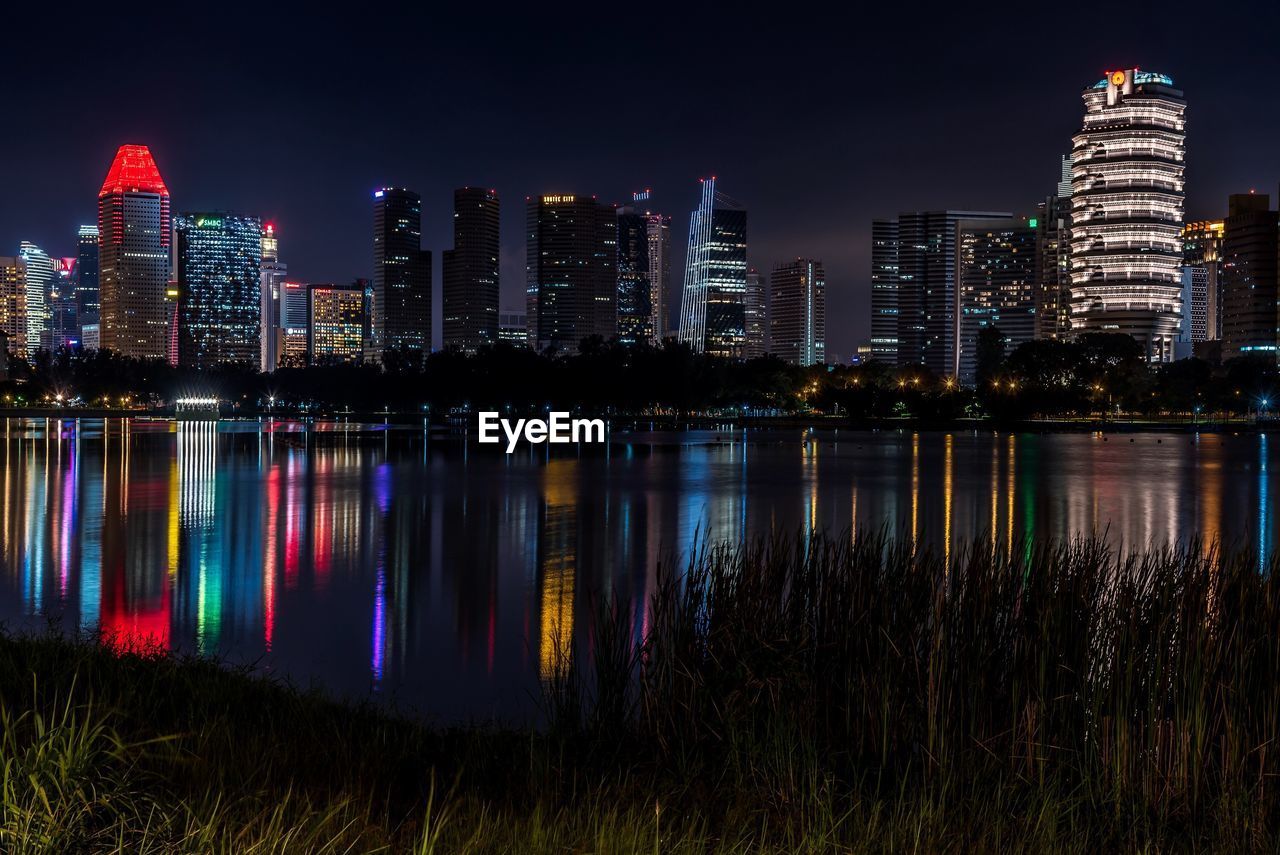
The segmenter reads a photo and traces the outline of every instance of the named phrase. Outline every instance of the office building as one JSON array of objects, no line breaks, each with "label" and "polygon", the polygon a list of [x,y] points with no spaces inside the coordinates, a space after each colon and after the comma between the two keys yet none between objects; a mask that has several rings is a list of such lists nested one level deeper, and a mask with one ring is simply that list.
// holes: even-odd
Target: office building
[{"label": "office building", "polygon": [[1180,332],[1182,311],[1182,233],[1184,200],[1185,102],[1167,75],[1135,69],[1115,70],[1084,92],[1085,112],[1082,130],[1073,138],[1071,242],[1072,332],[1111,332],[1129,334],[1141,344],[1150,361],[1161,362],[1173,359],[1173,344]]},{"label": "office building", "polygon": [[768,277],[753,268],[747,271],[744,307],[745,331],[746,336],[744,354],[744,358],[749,359],[760,358],[770,351],[770,334],[767,291]]},{"label": "office building", "polygon": [[[309,318],[310,314],[309,287],[306,283],[285,281],[281,285],[281,293],[279,345],[281,352],[277,367],[288,367],[295,368],[304,367],[308,361]],[[367,342],[367,337],[362,335],[362,341]],[[367,349],[364,353],[364,358],[368,359]]]},{"label": "office building", "polygon": [[77,257],[64,257],[54,260],[55,274],[51,282],[48,294],[47,310],[49,318],[47,337],[41,346],[52,351],[66,347],[75,347],[79,345],[80,335],[78,316],[78,301],[75,272]]},{"label": "office building", "polygon": [[776,266],[770,279],[770,353],[792,364],[803,366],[822,365],[826,362],[826,331],[825,274],[821,262],[809,259],[798,259]]},{"label": "office building", "polygon": [[1037,207],[1037,215],[1030,223],[1036,230],[1035,337],[1042,339],[1066,339],[1070,333],[1070,220],[1071,200],[1068,196],[1048,196]]},{"label": "office building", "polygon": [[168,353],[169,311],[172,305],[165,298],[169,282],[171,225],[169,192],[149,150],[145,145],[120,146],[99,193],[99,254],[100,334],[102,347],[126,357],[164,359]]},{"label": "office building", "polygon": [[374,192],[374,270],[370,319],[370,335],[365,359],[381,362],[387,353],[394,352],[411,362],[419,362],[431,349],[431,253],[421,249],[421,200],[418,193],[402,188],[385,187]]},{"label": "office building", "polygon": [[1274,361],[1277,357],[1278,299],[1280,295],[1277,279],[1278,233],[1280,229],[1280,213],[1271,209],[1269,195],[1251,193],[1230,195],[1221,246],[1221,271],[1223,296],[1222,323],[1222,355],[1224,359],[1261,354]]},{"label": "office building", "polygon": [[265,223],[262,230],[260,287],[261,335],[260,370],[264,372],[274,371],[278,365],[283,351],[281,296],[283,283],[287,278],[287,265],[279,260],[279,236],[274,223]]},{"label": "office building", "polygon": [[526,313],[512,312],[504,312],[499,314],[499,328],[498,337],[499,341],[519,347],[527,347],[529,340],[527,318]]},{"label": "office building", "polygon": [[549,194],[527,200],[526,287],[526,312],[530,345],[540,351],[552,348],[560,352],[576,352],[584,338],[597,336],[607,341],[617,334],[617,228],[615,210],[593,198],[567,194]]},{"label": "office building", "polygon": [[680,341],[691,346],[694,351],[724,357],[741,358],[746,348],[745,311],[747,263],[747,211],[734,200],[716,191],[716,178],[702,180],[702,191],[700,205],[691,215],[679,334]]},{"label": "office building", "polygon": [[237,363],[259,367],[261,358],[261,260],[263,228],[259,219],[225,213],[184,213],[174,218],[174,280],[178,291],[178,322],[177,351],[179,365],[204,368],[225,363]]},{"label": "office building", "polygon": [[646,211],[647,244],[649,256],[648,263],[651,313],[655,343],[675,333],[670,307],[670,232],[671,217]]},{"label": "office building", "polygon": [[27,340],[26,301],[27,288],[26,273],[26,263],[20,255],[13,257],[0,257],[0,332],[6,337],[8,352],[15,357],[26,359],[29,355]]},{"label": "office building", "polygon": [[976,380],[978,343],[983,330],[994,327],[1002,334],[1007,352],[1034,338],[1036,317],[1037,241],[1039,224],[1036,219],[1012,218],[1002,221],[983,219],[974,222],[962,220],[958,223],[958,241],[959,263],[957,297],[958,345],[954,366],[949,373],[964,383],[972,383]]},{"label": "office building", "polygon": [[362,282],[357,281],[349,285],[313,284],[309,286],[308,360],[311,365],[325,365],[360,362],[362,358],[364,320],[364,287]]},{"label": "office building", "polygon": [[57,262],[38,246],[28,241],[21,241],[18,256],[24,260],[26,271],[25,324],[26,347],[29,355],[40,349],[50,349],[50,317],[48,296],[54,287],[57,274]]},{"label": "office building", "polygon": [[1225,221],[1220,219],[1187,222],[1182,231],[1184,303],[1190,298],[1190,310],[1185,312],[1188,320],[1183,327],[1192,342],[1220,340],[1222,336],[1222,295],[1221,258]]},{"label": "office building", "polygon": [[898,356],[898,291],[899,281],[898,264],[899,246],[898,223],[896,219],[880,219],[872,221],[871,282],[871,359],[896,365]]},{"label": "office building", "polygon": [[465,187],[454,191],[453,249],[443,252],[442,346],[473,354],[478,348],[494,344],[497,339],[499,304],[500,203],[496,190]]},{"label": "office building", "polygon": [[99,295],[99,231],[97,225],[81,225],[78,230],[77,257],[75,268],[75,286],[77,319],[81,325],[98,323],[100,310]]},{"label": "office building", "polygon": [[649,267],[650,257],[648,243],[649,231],[646,216],[630,206],[617,208],[617,336],[623,344],[653,343],[656,339],[654,324],[653,297]]}]

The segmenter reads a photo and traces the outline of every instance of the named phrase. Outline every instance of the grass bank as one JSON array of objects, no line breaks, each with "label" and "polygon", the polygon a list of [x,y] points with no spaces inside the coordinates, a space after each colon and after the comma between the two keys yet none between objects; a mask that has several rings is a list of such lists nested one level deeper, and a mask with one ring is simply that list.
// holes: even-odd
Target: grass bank
[{"label": "grass bank", "polygon": [[923,852],[1276,851],[1280,838],[1277,784],[1280,720],[1280,600],[1275,561],[1261,567],[1255,556],[1192,548],[1116,558],[1098,543],[993,545],[979,541],[956,549],[951,563],[904,540],[812,536],[701,550],[686,567],[667,568],[649,605],[646,643],[633,645],[629,608],[603,602],[589,632],[547,685],[547,727],[538,730],[430,729],[367,707],[344,705],[205,661],[117,651],[93,640],[0,638],[0,756],[3,809],[0,850],[138,852]]}]

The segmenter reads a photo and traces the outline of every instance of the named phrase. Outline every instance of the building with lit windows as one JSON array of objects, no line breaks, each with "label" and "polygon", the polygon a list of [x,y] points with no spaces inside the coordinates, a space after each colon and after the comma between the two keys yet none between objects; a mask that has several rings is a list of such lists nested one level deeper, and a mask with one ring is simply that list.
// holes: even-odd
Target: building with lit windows
[{"label": "building with lit windows", "polygon": [[617,208],[617,334],[620,341],[626,344],[650,343],[656,340],[654,328],[653,295],[650,284],[648,236],[649,230],[645,215],[630,206]]},{"label": "building with lit windows", "polygon": [[[1067,195],[1049,195],[1037,207],[1037,215],[1030,224],[1036,229],[1036,259],[1037,269],[1035,286],[1036,298],[1035,338],[1044,339],[1065,339],[1070,333],[1071,272],[1070,267],[1070,222],[1071,200],[1068,187]],[[1064,159],[1064,168],[1069,169],[1070,159]]]},{"label": "building with lit windows", "polygon": [[1036,337],[1037,219],[1011,218],[1003,221],[984,220],[959,222],[958,242],[959,262],[957,295],[958,345],[954,366],[949,373],[965,383],[973,383],[976,377],[978,344],[982,330],[994,327],[1002,334],[1007,352]]},{"label": "building with lit windows", "polygon": [[1280,339],[1277,329],[1280,288],[1278,281],[1278,254],[1280,250],[1280,212],[1271,209],[1269,195],[1251,193],[1230,195],[1221,248],[1221,270],[1223,297],[1223,318],[1222,355],[1224,359],[1253,355],[1267,356],[1274,361],[1280,353],[1277,349]]},{"label": "building with lit windows", "polygon": [[322,365],[359,362],[362,357],[363,316],[364,292],[362,283],[358,281],[346,286],[331,284],[312,284],[309,289],[308,356],[309,364]]},{"label": "building with lit windows", "polygon": [[408,189],[385,187],[374,192],[374,267],[370,313],[370,335],[365,359],[381,361],[388,352],[400,353],[412,361],[422,359],[431,350],[431,253],[421,249],[421,200],[419,194]]},{"label": "building with lit windows", "polygon": [[500,201],[495,189],[464,187],[454,191],[453,249],[443,252],[442,323],[442,346],[473,354],[478,348],[492,345],[497,341],[500,285]]},{"label": "building with lit windows", "polygon": [[1111,332],[1129,334],[1142,345],[1150,362],[1171,361],[1182,318],[1182,234],[1184,206],[1185,114],[1183,94],[1167,75],[1135,69],[1115,70],[1084,92],[1085,114],[1082,130],[1073,138],[1071,245],[1071,332]]},{"label": "building with lit windows", "polygon": [[871,282],[871,358],[891,364],[896,364],[898,353],[898,266],[899,243],[897,220],[881,219],[872,221]]},{"label": "building with lit windows", "polygon": [[825,273],[821,262],[809,259],[797,259],[776,266],[770,279],[770,352],[788,362],[800,366],[823,365],[826,361],[826,334]]},{"label": "building with lit windows", "polygon": [[258,218],[212,212],[183,214],[174,218],[174,279],[178,292],[178,361],[180,365],[203,368],[225,363],[238,363],[259,366],[261,357],[261,273],[262,225]]},{"label": "building with lit windows", "polygon": [[281,288],[287,277],[287,265],[279,260],[279,237],[274,223],[263,224],[261,243],[260,303],[262,333],[261,338],[260,371],[271,372],[278,366],[283,350],[281,315]]},{"label": "building with lit windows", "polygon": [[747,212],[742,206],[727,196],[716,191],[716,178],[703,179],[700,205],[691,216],[678,338],[696,351],[724,357],[742,358],[746,346],[745,312],[747,261]]},{"label": "building with lit windows", "polygon": [[770,340],[767,291],[768,277],[753,268],[747,272],[744,311],[746,341],[743,358],[749,359],[760,358],[770,351]]},{"label": "building with lit windows", "polygon": [[15,357],[24,358],[28,357],[26,314],[26,262],[18,255],[17,257],[0,257],[0,330],[7,340],[8,351]]},{"label": "building with lit windows", "polygon": [[26,264],[26,297],[25,301],[26,345],[29,355],[40,349],[50,349],[50,317],[48,296],[55,286],[57,275],[57,262],[38,246],[28,241],[21,241],[18,254]]},{"label": "building with lit windows", "polygon": [[171,225],[169,193],[148,148],[143,145],[121,145],[111,165],[99,195],[99,254],[100,326],[101,346],[127,357],[164,359],[167,355],[169,316],[165,295],[169,281]]},{"label": "building with lit windows", "polygon": [[77,257],[75,268],[75,284],[77,320],[80,325],[98,323],[100,310],[99,295],[99,234],[98,227],[94,225],[81,225],[78,230]]},{"label": "building with lit windows", "polygon": [[1195,342],[1220,340],[1222,336],[1222,295],[1221,258],[1225,221],[1220,219],[1189,222],[1185,224],[1182,234],[1184,289],[1184,306],[1190,306],[1184,328],[1189,340]]},{"label": "building with lit windows", "polygon": [[[307,363],[307,352],[309,333],[309,287],[306,283],[285,281],[281,285],[281,294],[279,342],[280,352],[278,367],[304,367]],[[366,310],[370,304],[366,294],[365,306]],[[363,339],[367,344],[367,335]],[[365,359],[369,358],[366,350]]]},{"label": "building with lit windows", "polygon": [[78,319],[78,302],[76,290],[75,268],[77,261],[77,257],[65,257],[54,260],[55,272],[48,293],[47,309],[49,320],[46,338],[42,346],[52,351],[65,347],[75,347],[80,341],[80,325]]},{"label": "building with lit windows", "polygon": [[499,314],[499,341],[519,347],[527,347],[529,338],[528,333],[527,317],[524,313],[510,312],[504,312]]},{"label": "building with lit windows", "polygon": [[617,334],[617,226],[614,208],[589,197],[566,194],[549,194],[527,200],[526,285],[526,312],[530,345],[540,351],[553,348],[561,352],[576,352],[584,338],[597,336],[607,341]]},{"label": "building with lit windows", "polygon": [[652,320],[655,343],[674,333],[670,308],[670,231],[671,217],[647,211],[645,215],[647,235],[649,283]]}]

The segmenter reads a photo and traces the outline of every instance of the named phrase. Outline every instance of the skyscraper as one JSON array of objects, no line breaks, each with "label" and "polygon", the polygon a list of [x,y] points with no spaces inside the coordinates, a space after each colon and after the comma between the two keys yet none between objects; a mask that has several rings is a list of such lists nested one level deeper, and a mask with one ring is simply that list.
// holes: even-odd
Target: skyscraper
[{"label": "skyscraper", "polygon": [[770,352],[788,362],[802,366],[825,364],[826,354],[825,344],[826,332],[825,275],[821,262],[802,258],[776,266],[770,280]]},{"label": "skyscraper", "polygon": [[760,358],[770,351],[770,339],[767,295],[766,297],[767,277],[753,268],[747,272],[744,310],[746,342],[743,356],[747,359]]},{"label": "skyscraper", "polygon": [[702,180],[701,204],[691,215],[679,334],[680,341],[688,344],[696,351],[724,357],[742,357],[746,344],[745,317],[747,226],[747,212],[735,201],[715,190],[716,178]]},{"label": "skyscraper", "polygon": [[651,289],[649,265],[650,255],[648,244],[649,231],[647,219],[632,206],[624,206],[617,209],[617,294],[618,306],[617,333],[620,341],[626,344],[650,343],[655,340],[653,316],[653,293]]},{"label": "skyscraper", "polygon": [[57,263],[42,249],[29,241],[21,241],[18,255],[25,261],[26,275],[25,319],[26,323],[25,337],[28,355],[39,349],[50,349],[50,316],[47,298],[55,284]]},{"label": "skyscraper", "polygon": [[204,368],[223,363],[239,363],[259,366],[261,358],[261,275],[262,227],[259,218],[237,216],[226,213],[187,213],[174,218],[174,277],[178,290],[178,360],[181,365]]},{"label": "skyscraper", "polygon": [[43,346],[52,351],[77,344],[80,338],[77,307],[78,303],[76,289],[75,269],[77,261],[77,257],[65,257],[54,260],[55,274],[50,285],[47,308],[49,317],[48,332]]},{"label": "skyscraper", "polygon": [[27,286],[25,261],[19,257],[0,257],[0,331],[8,340],[8,348],[15,357],[25,358],[29,355],[27,346],[26,297]]},{"label": "skyscraper", "polygon": [[[309,287],[306,283],[286,281],[281,283],[280,300],[280,323],[279,338],[280,356],[278,360],[278,367],[302,367],[306,365],[309,333]],[[366,294],[366,309],[371,302]],[[363,358],[368,359],[368,354],[366,350]]]},{"label": "skyscraper", "polygon": [[279,238],[274,224],[266,223],[263,227],[261,241],[260,303],[261,323],[260,371],[273,372],[278,365],[283,350],[281,306],[281,290],[287,275],[287,265],[279,260]]},{"label": "skyscraper", "polygon": [[898,357],[898,338],[899,236],[897,220],[880,219],[872,221],[871,285],[871,358],[896,365]]},{"label": "skyscraper", "polygon": [[617,332],[617,227],[614,209],[589,197],[566,194],[551,194],[529,199],[527,205],[526,281],[527,313],[531,346],[540,351],[552,347],[563,352],[575,352],[584,338],[595,335],[609,341]]},{"label": "skyscraper", "polygon": [[[1032,224],[1037,232],[1035,252],[1037,265],[1035,286],[1036,300],[1035,337],[1043,339],[1062,339],[1070,333],[1070,215],[1071,201],[1068,187],[1067,196],[1049,196],[1038,206],[1037,215]],[[1064,159],[1064,168],[1069,168],[1069,159]]]},{"label": "skyscraper", "polygon": [[167,351],[168,314],[165,296],[169,273],[170,219],[170,194],[146,145],[121,145],[111,165],[99,195],[99,277],[101,316],[100,335],[102,347],[133,358],[166,358]]},{"label": "skyscraper", "polygon": [[78,253],[75,268],[75,286],[78,323],[82,326],[86,324],[98,324],[100,309],[99,296],[99,231],[97,225],[81,225],[78,231]]},{"label": "skyscraper", "polygon": [[1278,282],[1278,232],[1280,228],[1280,213],[1271,209],[1268,194],[1249,194],[1230,195],[1222,242],[1223,318],[1223,358],[1263,354],[1274,361],[1278,354],[1277,312],[1280,289]]},{"label": "skyscraper", "polygon": [[496,190],[465,187],[454,191],[454,247],[443,252],[443,292],[442,347],[457,348],[469,354],[484,346],[489,346],[497,342],[499,301],[500,204]]},{"label": "skyscraper", "polygon": [[431,349],[431,253],[421,249],[421,201],[418,193],[405,189],[386,187],[374,192],[374,269],[369,343],[365,358],[380,362],[388,352],[401,353],[412,361],[422,359]]},{"label": "skyscraper", "polygon": [[1037,261],[1036,250],[1038,222],[1020,218],[1011,218],[1003,221],[981,220],[976,222],[962,221],[958,224],[959,284],[957,291],[958,346],[952,374],[965,383],[972,383],[976,377],[978,340],[983,329],[995,327],[1003,334],[1008,351],[1033,339],[1035,334]]},{"label": "skyscraper", "polygon": [[1074,137],[1071,239],[1072,298],[1071,323],[1073,333],[1096,331],[1127,333],[1140,342],[1152,362],[1170,361],[1181,323],[1181,284],[1185,141],[1184,95],[1167,75],[1135,69],[1115,70],[1084,92],[1085,114],[1082,130]]},{"label": "skyscraper", "polygon": [[674,333],[670,310],[670,217],[652,212],[646,212],[649,281],[652,321],[655,343]]},{"label": "skyscraper", "polygon": [[1223,237],[1225,228],[1224,220],[1191,221],[1185,224],[1182,233],[1184,292],[1184,332],[1190,341],[1197,342],[1221,339],[1222,301],[1220,267]]},{"label": "skyscraper", "polygon": [[310,364],[317,365],[359,362],[362,356],[363,312],[363,284],[358,280],[350,285],[312,284],[309,289],[308,357]]}]

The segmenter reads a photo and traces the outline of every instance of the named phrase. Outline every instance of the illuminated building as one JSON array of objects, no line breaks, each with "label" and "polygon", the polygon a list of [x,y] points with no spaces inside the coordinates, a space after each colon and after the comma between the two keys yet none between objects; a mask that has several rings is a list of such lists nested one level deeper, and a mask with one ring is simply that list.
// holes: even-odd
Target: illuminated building
[{"label": "illuminated building", "polygon": [[287,265],[279,261],[279,246],[278,235],[274,224],[266,223],[263,227],[261,241],[261,271],[260,275],[261,333],[260,371],[270,372],[275,370],[282,355],[283,343],[281,332],[281,288],[287,276]]},{"label": "illuminated building", "polygon": [[756,270],[752,269],[747,272],[744,307],[745,337],[744,358],[749,359],[763,357],[769,350],[769,332],[767,311],[768,307],[766,294],[767,284],[767,277]]},{"label": "illuminated building", "polygon": [[775,266],[770,281],[770,352],[788,362],[800,366],[823,365],[826,361],[825,339],[826,335],[825,275],[821,262],[808,259],[798,259]]},{"label": "illuminated building", "polygon": [[225,213],[187,213],[174,218],[174,277],[178,291],[178,361],[183,366],[208,367],[223,363],[238,363],[259,366],[261,357],[261,271],[262,227],[259,218],[237,216]]},{"label": "illuminated building", "polygon": [[686,269],[682,297],[679,339],[698,352],[727,357],[742,357],[746,344],[745,317],[747,228],[747,212],[736,202],[715,190],[716,178],[702,180],[701,204],[691,215]]},{"label": "illuminated building", "polygon": [[25,263],[26,271],[25,333],[28,356],[40,349],[49,349],[50,318],[48,304],[48,295],[54,287],[57,274],[57,263],[41,248],[29,241],[21,241],[18,253]]},{"label": "illuminated building", "polygon": [[1229,197],[1228,214],[1224,224],[1221,252],[1223,303],[1223,359],[1252,355],[1265,355],[1274,361],[1277,357],[1277,302],[1280,295],[1277,279],[1278,230],[1280,226],[1280,213],[1271,209],[1268,194],[1234,194]]},{"label": "illuminated building", "polygon": [[56,350],[63,347],[73,347],[79,344],[80,334],[77,313],[78,300],[76,290],[75,270],[77,257],[64,257],[54,261],[55,273],[50,285],[47,308],[49,319],[48,332],[43,346],[50,350]]},{"label": "illuminated building", "polygon": [[576,352],[583,339],[596,336],[608,341],[617,333],[617,227],[614,209],[592,198],[567,194],[549,194],[527,200],[526,287],[526,314],[531,346],[540,351],[553,348],[561,352]]},{"label": "illuminated building", "polygon": [[406,189],[386,187],[374,192],[374,269],[370,315],[370,336],[365,356],[372,361],[382,361],[388,352],[398,352],[413,361],[421,359],[431,348],[431,253],[421,249],[421,200],[418,193]]},{"label": "illuminated building", "polygon": [[[1037,261],[1035,291],[1036,295],[1035,337],[1043,339],[1061,339],[1068,336],[1070,328],[1070,215],[1071,202],[1069,190],[1066,196],[1049,196],[1038,206],[1037,215],[1032,224],[1036,230],[1036,252]],[[1064,158],[1064,169],[1070,169],[1070,158]]]},{"label": "illuminated building", "polygon": [[82,350],[96,350],[100,348],[100,327],[98,323],[82,324],[80,330],[80,342]]},{"label": "illuminated building", "polygon": [[98,323],[100,310],[99,295],[99,231],[97,225],[81,225],[78,231],[78,252],[75,267],[75,282],[77,317],[81,325]]},{"label": "illuminated building", "polygon": [[499,318],[498,340],[519,347],[528,347],[528,331],[527,318],[524,313],[500,313]]},{"label": "illuminated building", "polygon": [[655,341],[653,303],[649,272],[648,224],[644,215],[631,206],[617,208],[617,334],[620,341],[626,344],[650,343]]},{"label": "illuminated building", "polygon": [[312,284],[309,289],[308,358],[312,365],[359,362],[362,358],[364,289],[362,283],[356,282],[346,286],[330,284]]},{"label": "illuminated building", "polygon": [[881,219],[872,221],[871,282],[871,358],[896,365],[898,354],[898,265],[899,243],[898,221]]},{"label": "illuminated building", "polygon": [[670,217],[646,211],[645,218],[647,230],[648,270],[652,327],[655,344],[673,333],[670,311]]},{"label": "illuminated building", "polygon": [[442,346],[473,354],[478,348],[494,344],[498,338],[500,225],[500,203],[496,190],[466,187],[454,191],[454,246],[443,253],[442,314]]},{"label": "illuminated building", "polygon": [[170,216],[169,192],[146,145],[125,145],[118,150],[99,194],[99,245],[100,327],[101,347],[135,358],[165,358],[167,350],[168,317],[165,294],[169,280]]},{"label": "illuminated building", "polygon": [[1217,340],[1222,338],[1222,295],[1221,262],[1222,242],[1225,225],[1223,220],[1186,222],[1182,232],[1184,303],[1185,314],[1184,333],[1187,340],[1194,342]]},{"label": "illuminated building", "polygon": [[966,383],[973,383],[976,374],[978,342],[982,329],[996,327],[1004,335],[1006,352],[1033,339],[1035,334],[1037,261],[1036,252],[1038,222],[1021,218],[1011,218],[1003,221],[981,220],[974,223],[963,221],[958,224],[959,279],[957,293],[958,345],[955,364],[949,373]]},{"label": "illuminated building", "polygon": [[897,221],[898,244],[897,261],[897,365],[924,365],[939,376],[953,375],[957,368],[958,346],[958,234],[961,223],[970,228],[980,227],[984,220],[1007,221],[1012,215],[1008,213],[949,210],[901,213]]},{"label": "illuminated building", "polygon": [[16,357],[25,358],[29,355],[27,345],[26,306],[27,274],[25,261],[20,257],[0,257],[0,331],[6,336],[9,350]]},{"label": "illuminated building", "polygon": [[1164,74],[1129,69],[1113,71],[1084,93],[1085,113],[1082,130],[1074,137],[1071,239],[1071,332],[1112,332],[1133,335],[1153,362],[1170,361],[1181,324],[1181,284],[1185,141],[1184,95]]},{"label": "illuminated building", "polygon": [[281,354],[278,367],[304,367],[307,362],[308,328],[309,322],[309,304],[308,285],[298,282],[283,282],[281,286],[280,344]]}]

